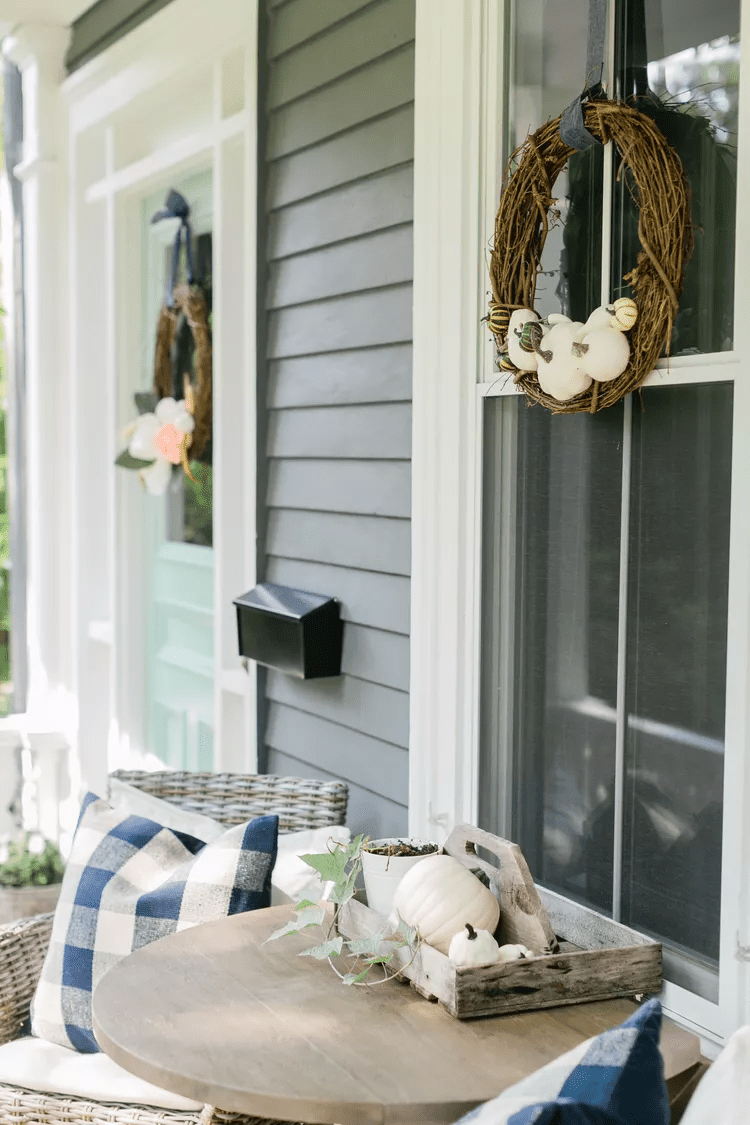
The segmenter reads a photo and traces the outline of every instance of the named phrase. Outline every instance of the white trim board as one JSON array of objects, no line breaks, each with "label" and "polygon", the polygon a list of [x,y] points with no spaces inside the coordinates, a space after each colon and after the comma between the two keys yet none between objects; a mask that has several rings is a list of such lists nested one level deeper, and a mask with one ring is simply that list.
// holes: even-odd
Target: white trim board
[{"label": "white trim board", "polygon": [[477,406],[474,388],[480,371],[492,371],[487,335],[480,323],[486,301],[485,258],[488,231],[492,230],[501,157],[497,122],[502,120],[503,6],[490,0],[467,4],[454,0],[417,0],[415,80],[415,147],[413,432],[410,771],[410,830],[415,836],[444,837],[457,821],[476,821],[480,563],[481,445],[477,440]]}]

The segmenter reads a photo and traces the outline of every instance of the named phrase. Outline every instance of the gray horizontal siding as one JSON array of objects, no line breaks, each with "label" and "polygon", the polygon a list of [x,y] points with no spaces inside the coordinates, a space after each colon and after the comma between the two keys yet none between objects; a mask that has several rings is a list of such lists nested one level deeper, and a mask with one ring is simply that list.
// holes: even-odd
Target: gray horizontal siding
[{"label": "gray horizontal siding", "polygon": [[384,402],[405,402],[411,399],[411,375],[412,353],[411,344],[399,344],[356,350],[346,350],[335,353],[285,358],[268,364],[267,406],[272,409],[324,405],[345,405]]},{"label": "gray horizontal siding", "polygon": [[[352,183],[307,200],[291,204],[274,212],[270,219],[269,258],[276,259],[351,239],[411,221],[413,217],[413,171],[410,164],[380,173],[374,177]],[[304,274],[308,259],[296,261],[297,268]],[[358,256],[358,247],[350,246],[352,261]],[[359,287],[353,284],[348,291],[353,293]]]},{"label": "gray horizontal siding", "polygon": [[317,407],[273,412],[270,421],[268,440],[268,457],[292,457],[408,459],[411,451],[411,406],[408,402],[344,407]]},{"label": "gray horizontal siding", "polygon": [[409,576],[410,572],[410,521],[358,515],[286,509],[278,510],[271,509],[267,527],[267,551],[274,556],[312,560],[362,570],[372,570]]},{"label": "gray horizontal siding", "polygon": [[410,514],[410,462],[365,460],[361,461],[339,460],[278,459],[269,462],[267,502],[271,509],[283,508],[335,512],[407,519]]},{"label": "gray horizontal siding", "polygon": [[270,270],[267,292],[267,308],[278,308],[350,293],[355,289],[361,291],[389,286],[411,281],[413,253],[411,224],[361,237],[354,242],[348,241],[303,255],[273,263]]},{"label": "gray horizontal siding", "polygon": [[400,285],[371,293],[355,294],[271,312],[268,318],[268,358],[279,358],[409,341],[411,337],[412,325],[411,285]]},{"label": "gray horizontal siding", "polygon": [[[310,749],[306,751],[305,759],[310,764],[330,774],[340,770],[342,779],[354,783],[397,803],[402,802],[408,781],[408,753],[401,748],[321,718],[308,715],[283,704],[273,703],[270,708],[267,730],[267,742],[270,747],[291,757],[298,756],[301,738]],[[356,765],[351,777],[346,775],[350,765]]]},{"label": "gray horizontal siding", "polygon": [[269,36],[268,49],[269,57],[274,58],[302,43],[330,27],[360,9],[370,4],[373,0],[318,0],[314,5],[307,0],[288,0],[278,12],[273,20]]},{"label": "gray horizontal siding", "polygon": [[414,97],[414,48],[407,47],[370,66],[319,90],[307,97],[282,108],[271,116],[268,133],[268,157],[272,158],[288,155],[412,102]]},{"label": "gray horizontal siding", "polygon": [[265,570],[269,581],[335,597],[341,602],[341,616],[344,621],[402,634],[408,637],[410,616],[410,584],[408,578],[368,571],[360,571],[319,563],[269,556]]},{"label": "gray horizontal siding", "polygon": [[[401,836],[406,833],[408,826],[408,805],[388,800],[381,795],[350,781],[347,822],[355,832],[378,838]],[[306,760],[283,754],[269,748],[267,763],[267,772],[285,776],[296,776],[335,780],[341,779],[342,774],[340,769],[330,773],[309,764]]]},{"label": "gray horizontal siding", "polygon": [[408,745],[409,717],[409,699],[408,694],[347,675],[314,681],[301,681],[277,672],[269,672],[267,679],[267,697],[279,703],[283,703],[405,749]]},{"label": "gray horizontal siding", "polygon": [[409,690],[409,642],[407,637],[374,629],[349,624],[345,631],[342,659],[342,669],[344,673],[405,692]]},{"label": "gray horizontal siding", "polygon": [[405,45],[414,41],[415,6],[403,0],[382,0],[379,4],[367,7],[345,22],[329,27],[325,35],[317,35],[306,42],[298,43],[293,58],[293,65],[278,64],[272,67],[268,91],[268,107],[273,109],[299,98]]},{"label": "gray horizontal siding", "polygon": [[317,194],[343,184],[411,161],[413,156],[414,134],[414,106],[410,103],[384,116],[366,122],[311,148],[296,152],[276,160],[270,168],[268,187],[268,194],[278,208]]},{"label": "gray horizontal siding", "polygon": [[388,835],[406,830],[408,796],[410,507],[413,158],[413,0],[289,0],[269,13],[266,172],[265,379],[264,566],[267,580],[337,597],[345,624],[341,677],[302,682],[270,670],[266,675],[265,765],[269,771],[345,779],[351,788],[350,822],[357,831]]}]

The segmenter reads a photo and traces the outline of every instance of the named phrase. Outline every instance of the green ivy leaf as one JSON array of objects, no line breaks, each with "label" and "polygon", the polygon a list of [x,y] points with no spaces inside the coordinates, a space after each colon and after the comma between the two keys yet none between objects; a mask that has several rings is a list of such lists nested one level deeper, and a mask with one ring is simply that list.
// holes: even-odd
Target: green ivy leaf
[{"label": "green ivy leaf", "polygon": [[373,966],[377,964],[389,964],[392,960],[394,956],[394,952],[387,954],[374,954],[366,958],[365,961],[368,966]]},{"label": "green ivy leaf", "polygon": [[313,925],[319,925],[324,921],[326,914],[325,906],[310,905],[296,910],[295,918],[279,929],[274,932],[267,938],[266,942],[278,939],[289,934],[297,934],[303,929]]},{"label": "green ivy leaf", "polygon": [[133,457],[126,449],[115,460],[115,465],[131,470],[140,470],[150,467],[154,462]]},{"label": "green ivy leaf", "polygon": [[327,941],[319,945],[301,951],[300,956],[309,956],[318,959],[323,960],[340,954],[343,946],[343,937],[339,937]]},{"label": "green ivy leaf", "polygon": [[306,854],[301,856],[303,861],[319,873],[323,882],[332,881],[336,883],[345,880],[346,874],[347,856],[344,849],[337,848],[332,853],[316,854]]},{"label": "green ivy leaf", "polygon": [[353,985],[362,981],[368,976],[368,970],[367,969],[357,974],[349,973],[345,974],[342,979],[343,983],[347,985]]},{"label": "green ivy leaf", "polygon": [[358,867],[349,873],[343,881],[335,883],[330,895],[330,900],[337,905],[343,905],[353,897],[356,885],[356,880],[358,873]]},{"label": "green ivy leaf", "polygon": [[385,935],[381,932],[365,938],[353,939],[346,942],[348,950],[354,955],[359,955],[376,954],[380,952],[380,948]]},{"label": "green ivy leaf", "polygon": [[417,945],[420,939],[419,934],[417,929],[408,925],[399,915],[399,922],[395,934],[395,938],[400,940],[400,944],[411,946]]},{"label": "green ivy leaf", "polygon": [[153,413],[159,400],[159,396],[154,392],[142,391],[134,393],[134,402],[139,414]]}]

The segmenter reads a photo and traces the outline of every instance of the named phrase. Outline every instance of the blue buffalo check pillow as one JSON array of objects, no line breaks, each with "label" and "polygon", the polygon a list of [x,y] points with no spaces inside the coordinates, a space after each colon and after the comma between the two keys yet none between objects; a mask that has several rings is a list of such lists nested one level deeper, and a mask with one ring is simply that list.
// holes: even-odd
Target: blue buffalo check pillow
[{"label": "blue buffalo check pillow", "polygon": [[92,994],[101,977],[117,962],[136,949],[162,937],[209,920],[270,905],[271,875],[277,851],[278,816],[264,816],[231,828],[209,843],[151,820],[114,809],[107,802],[89,793],[84,800],[53,921],[52,937],[32,1006],[32,1035],[87,1053],[99,1051],[92,1029]]},{"label": "blue buffalo check pillow", "polygon": [[659,1045],[661,1007],[658,1000],[649,1000],[621,1025],[585,1042],[462,1117],[458,1125],[606,1125],[668,1125],[670,1117],[669,1102]]}]

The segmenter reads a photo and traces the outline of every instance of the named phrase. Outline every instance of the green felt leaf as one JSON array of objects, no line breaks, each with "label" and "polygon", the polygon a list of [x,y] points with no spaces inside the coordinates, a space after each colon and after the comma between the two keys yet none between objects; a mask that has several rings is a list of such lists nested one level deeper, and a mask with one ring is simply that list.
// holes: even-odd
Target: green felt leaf
[{"label": "green felt leaf", "polygon": [[339,937],[327,941],[319,945],[301,951],[301,956],[309,956],[314,958],[323,960],[341,953],[343,942],[343,938]]},{"label": "green felt leaf", "polygon": [[419,934],[417,929],[407,924],[404,920],[399,917],[399,923],[396,932],[396,936],[401,939],[402,943],[411,946],[418,944],[419,940]]},{"label": "green felt leaf", "polygon": [[333,852],[320,854],[306,854],[301,856],[302,860],[319,873],[323,881],[343,882],[346,878],[346,872],[347,856],[344,848],[336,848]]},{"label": "green felt leaf", "polygon": [[141,470],[150,467],[154,462],[133,457],[126,449],[115,460],[115,465],[131,470]]},{"label": "green felt leaf", "polygon": [[335,883],[334,887],[330,895],[330,900],[338,905],[342,905],[352,898],[355,890],[358,869],[354,869],[342,880]]},{"label": "green felt leaf", "polygon": [[383,932],[363,938],[350,940],[346,942],[347,947],[350,952],[355,955],[363,955],[379,953],[384,936]]},{"label": "green felt leaf", "polygon": [[362,981],[368,976],[368,970],[367,969],[357,974],[349,973],[345,974],[342,979],[343,983],[347,985],[353,985]]},{"label": "green felt leaf", "polygon": [[289,934],[295,934],[310,926],[321,924],[325,918],[326,912],[324,906],[311,905],[296,910],[295,918],[279,929],[275,931],[267,938],[266,942],[278,939]]},{"label": "green felt leaf", "polygon": [[134,400],[136,408],[140,414],[153,413],[159,400],[159,396],[154,392],[143,391],[134,393]]},{"label": "green felt leaf", "polygon": [[368,966],[373,966],[377,964],[389,964],[392,960],[394,956],[393,951],[389,954],[374,954],[365,959]]}]

